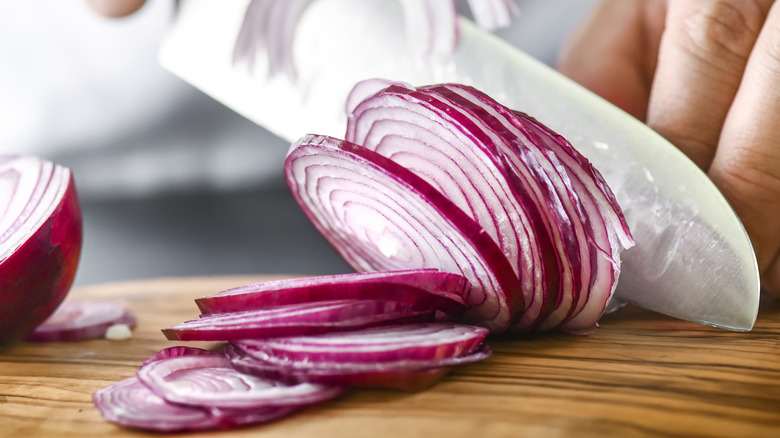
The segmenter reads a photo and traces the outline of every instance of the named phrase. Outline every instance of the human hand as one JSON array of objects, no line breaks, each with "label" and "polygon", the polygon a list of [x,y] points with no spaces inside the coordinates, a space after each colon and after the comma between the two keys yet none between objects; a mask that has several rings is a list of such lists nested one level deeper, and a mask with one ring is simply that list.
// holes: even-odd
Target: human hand
[{"label": "human hand", "polygon": [[108,17],[117,18],[126,16],[132,14],[142,7],[146,0],[87,0],[87,2],[91,7],[94,10],[100,14]]},{"label": "human hand", "polygon": [[680,149],[707,173],[729,201],[743,222],[755,248],[764,289],[780,297],[780,5],[768,0],[603,0],[562,51],[558,67],[560,71],[644,121]]}]

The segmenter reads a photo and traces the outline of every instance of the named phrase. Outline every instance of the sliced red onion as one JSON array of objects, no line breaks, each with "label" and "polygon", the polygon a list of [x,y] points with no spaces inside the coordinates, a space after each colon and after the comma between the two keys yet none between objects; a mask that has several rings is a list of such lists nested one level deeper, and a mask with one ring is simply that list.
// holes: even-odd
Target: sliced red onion
[{"label": "sliced red onion", "polygon": [[281,369],[283,374],[292,372],[301,373],[310,372],[339,374],[362,373],[393,370],[400,371],[420,370],[455,366],[482,360],[490,356],[492,352],[488,346],[482,345],[479,349],[464,355],[438,358],[430,358],[414,359],[404,358],[396,360],[369,362],[347,362],[327,361],[313,362],[282,359],[269,355],[255,344],[233,341],[232,344],[254,359],[269,365],[275,366]]},{"label": "sliced red onion", "polygon": [[[477,99],[469,100],[470,94],[464,97],[461,93],[471,88],[450,84],[441,86],[427,87],[419,91],[432,99],[452,117],[454,126],[461,126],[474,136],[476,144],[491,144],[496,150],[488,150],[499,167],[517,202],[534,226],[530,235],[539,242],[540,253],[530,261],[543,264],[534,269],[544,268],[543,282],[536,281],[532,302],[515,326],[516,331],[538,327],[553,318],[558,319],[547,328],[555,327],[564,317],[589,283],[590,269],[586,237],[580,220],[581,208],[564,169],[555,156],[540,148],[524,132],[508,130],[510,123],[495,116],[496,110]],[[528,258],[517,259],[521,266],[528,263]],[[553,253],[557,258],[556,267],[551,259]]]},{"label": "sliced red onion", "polygon": [[71,286],[77,270],[82,240],[82,219],[77,195],[70,169],[30,156],[0,156],[0,345],[15,342],[22,338],[51,315],[64,299]]},{"label": "sliced red onion", "polygon": [[619,271],[619,252],[633,244],[620,209],[601,175],[565,140],[526,115],[512,111],[472,88],[456,84],[446,84],[415,89],[406,85],[394,83],[379,92],[382,81],[370,80],[358,85],[348,101],[349,118],[346,139],[378,152],[414,172],[433,185],[481,225],[499,245],[521,280],[527,306],[513,328],[514,332],[561,327],[568,331],[586,330],[595,325],[614,289]]},{"label": "sliced red onion", "polygon": [[240,349],[232,343],[224,350],[234,367],[244,372],[292,382],[307,382],[336,385],[380,387],[412,391],[424,389],[436,383],[454,366],[483,360],[489,357],[492,353],[489,347],[485,346],[467,355],[444,359],[418,360],[409,360],[377,363],[347,364],[326,363],[316,364],[301,362],[276,363]]},{"label": "sliced red onion", "polygon": [[121,305],[113,302],[95,301],[64,301],[50,317],[26,336],[25,340],[35,342],[46,342],[79,341],[91,339],[100,339],[105,338],[107,333],[112,326],[124,325],[132,329],[136,323],[136,318]]},{"label": "sliced red onion", "polygon": [[267,309],[204,315],[198,319],[184,322],[162,330],[164,334],[170,340],[195,341],[211,341],[315,334],[398,323],[426,321],[432,319],[433,315],[429,310],[417,310],[406,304],[388,301],[366,300],[336,300],[329,301],[288,305]]},{"label": "sliced red onion", "polygon": [[414,392],[429,388],[438,382],[451,371],[451,367],[443,367],[419,370],[392,370],[365,372],[344,372],[329,370],[309,370],[305,372],[301,372],[282,367],[255,359],[232,345],[228,345],[225,349],[225,353],[231,361],[233,367],[245,373],[275,378],[283,381],[294,382],[306,382],[353,387],[366,387],[392,389]]},{"label": "sliced red onion", "polygon": [[549,289],[544,272],[543,244],[540,240],[538,213],[517,198],[507,177],[507,172],[495,145],[502,140],[483,127],[477,126],[454,105],[415,89],[396,85],[387,88],[366,99],[349,114],[346,139],[378,152],[412,171],[433,185],[481,226],[499,246],[520,279],[527,307],[532,306],[531,313],[542,305],[544,291]]},{"label": "sliced red onion", "polygon": [[233,341],[240,349],[278,362],[329,363],[347,364],[352,363],[374,363],[413,360],[438,360],[466,355],[478,349],[482,344],[489,331],[482,327],[448,323],[417,323],[382,327],[321,335],[273,338],[264,340],[248,339]]},{"label": "sliced red onion", "polygon": [[242,373],[233,368],[228,358],[221,354],[172,357],[149,362],[137,370],[137,377],[156,394],[169,402],[184,405],[224,409],[249,409],[284,406],[300,406],[313,404],[333,398],[344,391],[341,387],[305,383],[290,385],[274,380]]},{"label": "sliced red onion", "polygon": [[514,0],[468,0],[469,7],[476,22],[480,27],[489,30],[494,30],[499,28],[508,27],[511,23],[512,17],[520,14],[519,8]]},{"label": "sliced red onion", "polygon": [[[574,294],[564,293],[561,302],[552,314],[539,324],[539,329],[549,329],[559,326],[566,331],[586,331],[595,326],[615,288],[619,273],[620,253],[623,249],[633,247],[633,241],[619,205],[600,173],[563,138],[525,114],[509,110],[475,89],[455,84],[448,84],[443,87],[485,111],[480,115],[483,120],[493,120],[495,130],[527,141],[508,143],[513,148],[502,151],[516,176],[540,166],[545,171],[562,202],[571,232],[564,234],[563,238],[574,237],[569,246],[569,262],[574,262]],[[529,166],[532,154],[536,164]],[[561,215],[558,224],[567,223]],[[577,252],[572,251],[574,245],[580,248]]]},{"label": "sliced red onion", "polygon": [[317,277],[295,278],[270,281],[233,288],[214,295],[197,299],[196,303],[204,314],[264,309],[292,304],[321,301],[348,299],[372,299],[384,301],[392,301],[410,304],[416,309],[433,311],[439,310],[452,315],[461,315],[465,310],[465,299],[468,295],[470,287],[468,280],[460,275],[442,272],[432,269],[417,269],[413,270],[345,274]]},{"label": "sliced red onion", "polygon": [[171,432],[211,429],[225,429],[247,424],[268,422],[288,415],[295,411],[298,407],[272,407],[256,409],[212,409],[174,404],[169,402],[158,396],[135,376],[97,390],[93,395],[93,404],[105,419],[127,427],[143,429],[148,431]]},{"label": "sliced red onion", "polygon": [[141,366],[142,367],[151,362],[170,358],[186,356],[209,355],[216,354],[212,351],[200,348],[187,346],[175,346],[171,347],[165,348],[157,352],[144,361]]},{"label": "sliced red onion", "polygon": [[308,135],[294,144],[285,164],[287,181],[296,199],[312,222],[337,250],[356,270],[365,272],[406,269],[432,268],[465,276],[471,282],[472,288],[468,303],[472,308],[467,319],[498,332],[504,330],[523,307],[523,298],[519,281],[507,259],[483,228],[432,186],[409,170],[366,148],[344,141],[322,136]]}]

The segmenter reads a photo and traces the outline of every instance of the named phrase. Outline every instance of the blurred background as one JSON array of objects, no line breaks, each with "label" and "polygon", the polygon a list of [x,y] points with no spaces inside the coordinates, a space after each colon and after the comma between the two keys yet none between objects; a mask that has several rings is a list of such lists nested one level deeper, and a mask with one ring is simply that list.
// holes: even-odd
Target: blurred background
[{"label": "blurred background", "polygon": [[[150,0],[137,14],[121,19],[102,18],[90,10],[84,0],[38,0],[34,2],[0,2],[0,154],[35,154],[73,169],[84,213],[84,247],[76,284],[80,285],[145,278],[237,274],[281,274],[316,275],[351,271],[302,214],[283,181],[282,165],[288,144],[240,116],[163,70],[157,63],[157,50],[175,16],[174,0]],[[559,46],[597,0],[518,0],[522,13],[510,27],[495,33],[547,64],[553,64]]]}]

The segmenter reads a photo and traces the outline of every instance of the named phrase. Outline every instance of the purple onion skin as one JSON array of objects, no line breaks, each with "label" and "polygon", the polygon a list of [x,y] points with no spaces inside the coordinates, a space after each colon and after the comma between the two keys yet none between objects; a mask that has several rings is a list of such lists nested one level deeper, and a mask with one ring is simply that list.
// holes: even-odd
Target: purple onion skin
[{"label": "purple onion skin", "polygon": [[62,302],[71,288],[78,266],[81,251],[83,230],[81,210],[74,182],[71,178],[66,192],[54,212],[29,239],[0,265],[0,347],[6,347],[16,343],[46,319]]}]

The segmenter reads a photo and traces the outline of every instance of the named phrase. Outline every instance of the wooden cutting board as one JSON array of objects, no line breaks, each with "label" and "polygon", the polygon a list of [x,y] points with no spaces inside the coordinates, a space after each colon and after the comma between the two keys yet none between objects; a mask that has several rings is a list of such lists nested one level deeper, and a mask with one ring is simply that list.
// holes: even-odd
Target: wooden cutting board
[{"label": "wooden cutting board", "polygon": [[[780,304],[766,301],[752,333],[734,333],[667,318],[640,309],[628,308],[604,318],[596,333],[587,337],[551,334],[514,340],[492,340],[494,356],[480,363],[461,366],[432,389],[414,394],[375,390],[355,390],[339,398],[277,422],[235,430],[185,434],[189,436],[334,437],[584,437],[687,436],[758,437],[780,436]],[[0,354],[0,437],[105,437],[138,436],[144,433],[122,428],[103,420],[91,404],[91,394],[99,388],[133,375],[143,360],[163,347],[182,344],[165,340],[159,329],[197,316],[194,298],[269,277],[221,277],[153,280],[83,287],[71,293],[69,299],[110,299],[123,303],[138,317],[138,326],[131,341],[100,340],[76,343],[20,344]]]}]

